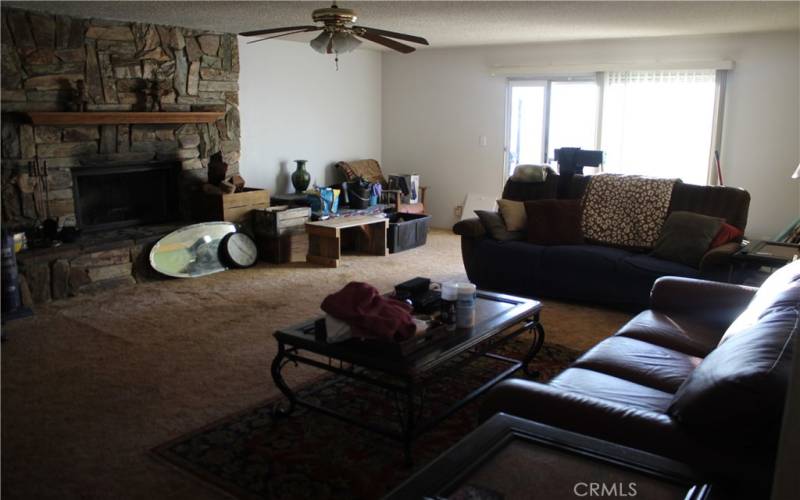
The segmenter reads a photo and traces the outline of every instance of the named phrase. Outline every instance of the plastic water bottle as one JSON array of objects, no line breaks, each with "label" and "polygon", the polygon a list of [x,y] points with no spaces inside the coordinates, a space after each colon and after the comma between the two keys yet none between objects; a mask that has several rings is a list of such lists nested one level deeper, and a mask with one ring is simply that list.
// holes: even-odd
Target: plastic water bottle
[{"label": "plastic water bottle", "polygon": [[458,287],[457,283],[448,282],[442,284],[441,291],[441,309],[440,320],[445,326],[446,330],[451,331],[456,330],[456,307],[458,296]]},{"label": "plastic water bottle", "polygon": [[456,315],[456,324],[458,328],[472,328],[475,324],[475,315],[476,285],[469,283],[458,283],[457,288],[458,292],[457,296]]}]

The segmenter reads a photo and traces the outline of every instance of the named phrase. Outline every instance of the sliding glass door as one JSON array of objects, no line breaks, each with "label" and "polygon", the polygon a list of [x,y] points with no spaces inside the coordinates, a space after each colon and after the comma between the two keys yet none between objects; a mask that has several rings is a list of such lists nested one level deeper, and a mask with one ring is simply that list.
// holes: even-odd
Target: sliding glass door
[{"label": "sliding glass door", "polygon": [[554,164],[555,149],[566,147],[577,147],[585,149],[602,149],[604,153],[603,172],[679,178],[688,183],[703,184],[708,183],[711,155],[718,146],[721,117],[719,103],[723,100],[724,77],[714,70],[638,70],[634,71],[610,71],[594,77],[548,78],[509,81],[506,176],[510,176],[517,164]]},{"label": "sliding glass door", "polygon": [[510,100],[509,107],[510,114],[508,160],[510,169],[509,174],[513,172],[513,168],[519,164],[538,164],[544,162],[546,121],[546,99],[547,81],[522,81],[512,83],[509,95]]},{"label": "sliding glass door", "polygon": [[563,147],[580,147],[584,149],[596,149],[599,94],[595,78],[583,78],[527,80],[511,80],[508,96],[508,127],[507,174],[511,175],[515,166],[519,164],[541,164],[554,162],[554,150]]},{"label": "sliding glass door", "polygon": [[598,107],[599,97],[598,86],[594,80],[588,81],[552,81],[550,85],[550,96],[548,138],[548,150],[547,163],[554,161],[556,149],[564,147],[579,147],[583,149],[596,149],[597,143],[598,121]]}]

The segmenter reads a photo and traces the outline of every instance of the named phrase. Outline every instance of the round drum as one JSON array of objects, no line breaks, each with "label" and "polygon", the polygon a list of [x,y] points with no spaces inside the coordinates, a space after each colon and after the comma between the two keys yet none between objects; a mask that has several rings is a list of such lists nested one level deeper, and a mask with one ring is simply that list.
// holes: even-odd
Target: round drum
[{"label": "round drum", "polygon": [[244,268],[252,266],[255,262],[257,258],[257,248],[255,242],[247,235],[243,233],[232,233],[225,238],[220,246],[220,255],[223,261],[231,267],[240,268]]}]

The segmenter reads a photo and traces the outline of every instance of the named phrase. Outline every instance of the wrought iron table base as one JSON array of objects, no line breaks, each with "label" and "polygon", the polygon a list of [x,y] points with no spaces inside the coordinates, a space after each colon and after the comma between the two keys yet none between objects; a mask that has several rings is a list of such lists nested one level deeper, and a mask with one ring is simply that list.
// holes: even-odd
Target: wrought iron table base
[{"label": "wrought iron table base", "polygon": [[[298,348],[287,345],[278,339],[278,351],[271,365],[271,374],[276,385],[287,399],[287,406],[277,401],[273,408],[273,417],[288,417],[298,404],[403,443],[406,463],[412,465],[411,447],[413,440],[430,429],[521,368],[526,375],[537,377],[540,372],[530,369],[530,363],[543,346],[545,333],[537,312],[513,332],[505,335],[499,339],[490,339],[468,351],[470,355],[456,364],[461,365],[483,356],[508,364],[507,368],[450,406],[441,413],[425,421],[421,421],[424,399],[424,387],[430,379],[419,379],[415,377],[401,377],[395,374],[386,374],[400,380],[399,384],[388,382],[366,374],[371,370],[380,371],[374,368],[345,368],[340,360],[339,366],[303,356]],[[288,363],[309,365],[376,386],[395,394],[400,426],[400,431],[358,420],[347,414],[322,406],[301,398],[288,386],[281,373]],[[531,331],[534,335],[531,345],[521,361],[489,352],[526,331]],[[402,402],[398,400],[398,396],[404,396]]]}]

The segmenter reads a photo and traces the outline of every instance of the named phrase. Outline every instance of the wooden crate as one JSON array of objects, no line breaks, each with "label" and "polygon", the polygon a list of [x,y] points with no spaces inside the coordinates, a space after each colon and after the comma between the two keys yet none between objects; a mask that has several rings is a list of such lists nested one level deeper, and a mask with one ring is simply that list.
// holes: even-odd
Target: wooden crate
[{"label": "wooden crate", "polygon": [[305,262],[308,251],[308,236],[305,231],[305,224],[310,218],[310,207],[290,208],[286,206],[276,206],[261,210],[252,211],[252,223],[260,258],[266,261],[279,264],[294,262]]},{"label": "wooden crate", "polygon": [[303,230],[297,230],[295,231],[286,231],[282,235],[274,237],[257,237],[257,246],[260,259],[269,262],[279,264],[298,262],[305,262],[308,253],[309,241],[307,233]]},{"label": "wooden crate", "polygon": [[258,235],[260,234],[267,237],[276,237],[288,232],[293,232],[304,228],[305,223],[310,219],[310,207],[289,208],[285,205],[280,205],[252,212],[254,232]]},{"label": "wooden crate", "polygon": [[245,223],[249,221],[249,214],[253,210],[269,208],[269,192],[263,189],[253,188],[245,188],[242,192],[227,194],[210,194],[203,192],[198,193],[195,205],[195,218],[206,221],[226,221],[240,223]]}]

